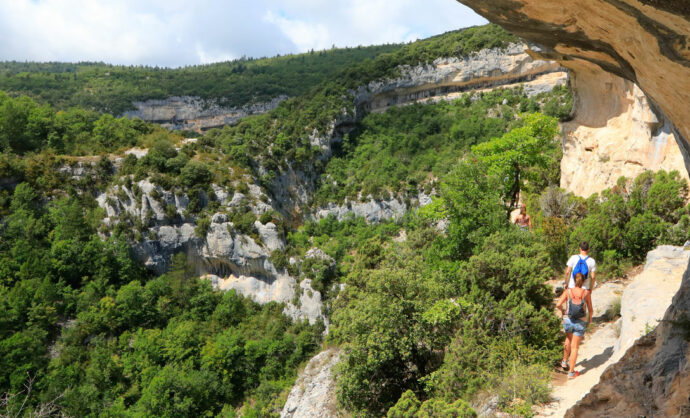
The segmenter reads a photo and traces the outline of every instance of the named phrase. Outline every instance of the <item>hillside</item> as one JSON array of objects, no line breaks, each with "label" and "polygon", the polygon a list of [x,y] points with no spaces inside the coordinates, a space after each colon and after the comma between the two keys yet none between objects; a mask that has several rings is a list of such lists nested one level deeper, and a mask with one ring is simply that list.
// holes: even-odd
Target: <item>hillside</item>
[{"label": "hillside", "polygon": [[252,103],[269,101],[278,96],[297,96],[305,93],[314,86],[334,76],[344,67],[398,50],[402,45],[384,45],[319,51],[270,58],[254,59],[248,58],[222,63],[184,67],[175,69],[138,66],[118,66],[99,63],[38,63],[0,62],[0,89],[12,95],[27,95],[42,103],[49,104],[61,109],[77,106],[92,110],[120,115],[125,111],[134,109],[133,102],[155,99],[164,99],[171,96],[192,96],[214,101],[225,107],[240,107]]},{"label": "hillside", "polygon": [[[337,379],[328,389],[328,404],[360,416],[437,416],[442,413],[473,416],[472,406],[495,397],[495,409],[529,417],[533,406],[549,400],[550,369],[559,349],[559,321],[552,313],[552,293],[547,281],[560,273],[566,258],[581,239],[591,241],[602,279],[615,278],[660,243],[679,245],[690,237],[690,209],[687,182],[676,172],[646,170],[638,176],[602,182],[597,194],[584,198],[563,190],[561,123],[577,121],[578,104],[567,74],[556,62],[532,59],[524,42],[491,24],[407,44],[358,63],[347,62],[314,84],[279,102],[276,107],[191,139],[152,123],[79,107],[63,110],[59,99],[53,106],[24,96],[0,95],[0,390],[12,395],[6,408],[17,416],[41,409],[72,415],[235,416],[279,416],[300,368],[325,346]],[[118,104],[179,94],[162,88],[160,97],[123,86],[108,99]],[[522,232],[508,221],[518,202],[526,203],[535,225],[533,233]],[[296,68],[270,61],[278,73]],[[22,389],[34,385],[24,404]],[[569,139],[577,146],[582,138],[574,133]],[[204,98],[204,89],[185,92]],[[238,75],[250,85],[259,80]]]},{"label": "hillside", "polygon": [[178,96],[192,96],[229,109],[270,101],[281,96],[293,97],[301,95],[325,80],[345,81],[349,86],[357,86],[364,83],[368,77],[376,78],[394,74],[398,65],[423,63],[441,56],[463,55],[474,50],[503,45],[515,38],[496,26],[484,29],[474,37],[474,30],[455,31],[408,45],[388,45],[337,49],[261,59],[242,59],[229,62],[172,69],[135,66],[115,66],[98,63],[30,63],[0,62],[0,90],[13,95],[27,95],[41,103],[64,109],[75,106],[118,115],[134,108],[134,102]]}]

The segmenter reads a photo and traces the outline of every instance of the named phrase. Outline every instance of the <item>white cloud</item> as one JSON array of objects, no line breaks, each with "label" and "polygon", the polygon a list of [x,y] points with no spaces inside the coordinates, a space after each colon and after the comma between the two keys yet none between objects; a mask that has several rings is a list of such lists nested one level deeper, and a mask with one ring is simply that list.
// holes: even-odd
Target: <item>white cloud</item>
[{"label": "white cloud", "polygon": [[0,0],[0,60],[73,61],[102,61],[120,64],[142,64],[168,66],[186,65],[226,60],[242,56],[267,56],[340,46],[352,46],[407,41],[466,26],[481,24],[486,21],[453,0],[200,0],[194,2],[180,0]]},{"label": "white cloud", "polygon": [[269,9],[264,17],[264,21],[276,25],[295,45],[299,51],[306,51],[310,49],[318,50],[327,48],[332,45],[327,44],[331,36],[327,27],[321,23],[312,24],[296,19],[291,19],[281,16],[277,16]]}]

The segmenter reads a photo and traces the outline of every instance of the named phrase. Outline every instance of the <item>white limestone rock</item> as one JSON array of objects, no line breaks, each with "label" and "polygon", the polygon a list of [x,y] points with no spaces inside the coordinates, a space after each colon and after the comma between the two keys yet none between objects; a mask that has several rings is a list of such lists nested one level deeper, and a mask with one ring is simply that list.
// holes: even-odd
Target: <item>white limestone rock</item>
[{"label": "white limestone rock", "polygon": [[336,384],[333,374],[333,368],[339,361],[342,353],[336,348],[330,348],[320,353],[311,359],[305,368],[300,374],[291,391],[280,415],[281,418],[329,418],[338,416],[336,395],[335,397]]},{"label": "white limestone rock", "polygon": [[[684,251],[682,247],[663,245],[648,253],[644,269],[627,287],[623,293],[621,304],[621,315],[623,319],[620,336],[614,348],[614,355],[622,356],[629,347],[638,339],[657,326],[671,304],[673,297],[677,294],[690,257],[690,251]],[[592,296],[597,296],[595,291]]]}]

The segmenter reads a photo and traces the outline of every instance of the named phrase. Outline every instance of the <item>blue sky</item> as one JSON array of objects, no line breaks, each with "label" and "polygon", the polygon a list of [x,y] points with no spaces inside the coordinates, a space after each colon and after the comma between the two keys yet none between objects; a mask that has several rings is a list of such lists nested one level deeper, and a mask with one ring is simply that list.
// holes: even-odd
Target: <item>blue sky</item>
[{"label": "blue sky", "polygon": [[222,61],[246,56],[257,57],[330,48],[333,44],[339,47],[410,41],[454,29],[486,23],[484,19],[454,0],[58,0],[0,0],[0,60],[37,61],[101,61],[118,64],[140,64],[172,67]]}]

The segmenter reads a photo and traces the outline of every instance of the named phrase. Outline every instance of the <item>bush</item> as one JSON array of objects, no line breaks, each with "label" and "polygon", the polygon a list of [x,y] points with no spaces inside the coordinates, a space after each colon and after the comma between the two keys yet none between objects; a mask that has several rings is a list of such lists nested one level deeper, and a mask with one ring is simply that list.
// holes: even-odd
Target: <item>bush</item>
[{"label": "bush", "polygon": [[209,217],[202,217],[197,220],[195,228],[195,234],[198,238],[205,239],[211,224],[211,221]]},{"label": "bush", "polygon": [[415,418],[434,418],[438,417],[459,418],[473,418],[477,417],[477,413],[466,401],[459,399],[449,404],[441,399],[434,398],[426,401],[420,406],[418,411],[415,415]]},{"label": "bush", "polygon": [[194,161],[190,161],[181,169],[180,176],[180,180],[182,184],[188,187],[192,187],[197,185],[204,186],[209,184],[212,179],[212,175],[207,165],[203,163]]},{"label": "bush", "polygon": [[285,252],[279,249],[275,249],[277,250],[272,251],[270,255],[270,260],[277,270],[282,270],[288,266],[288,260]]},{"label": "bush", "polygon": [[167,204],[165,207],[165,215],[168,220],[172,221],[176,219],[178,214],[177,211],[177,207],[173,204]]},{"label": "bush", "polygon": [[272,211],[269,211],[262,213],[259,219],[260,223],[261,223],[264,225],[272,221],[273,217],[273,215]]},{"label": "bush", "polygon": [[642,262],[646,256],[647,252],[654,248],[657,238],[669,228],[669,224],[663,221],[662,219],[650,212],[645,212],[644,214],[633,217],[627,225],[624,234],[624,238],[625,248],[628,254],[635,262]]},{"label": "bush", "polygon": [[550,401],[550,395],[551,371],[548,367],[541,365],[530,365],[514,363],[512,367],[507,367],[501,375],[493,385],[499,397],[499,405],[502,409],[506,410],[512,405],[520,404],[515,400],[522,400],[529,406],[536,405]]},{"label": "bush", "polygon": [[389,409],[387,413],[387,418],[414,418],[421,404],[415,395],[411,390],[406,390],[394,406]]},{"label": "bush", "polygon": [[257,219],[255,214],[249,210],[245,212],[236,212],[232,213],[229,220],[233,223],[234,230],[238,232],[243,234],[248,235],[252,234],[255,230],[254,224]]}]

